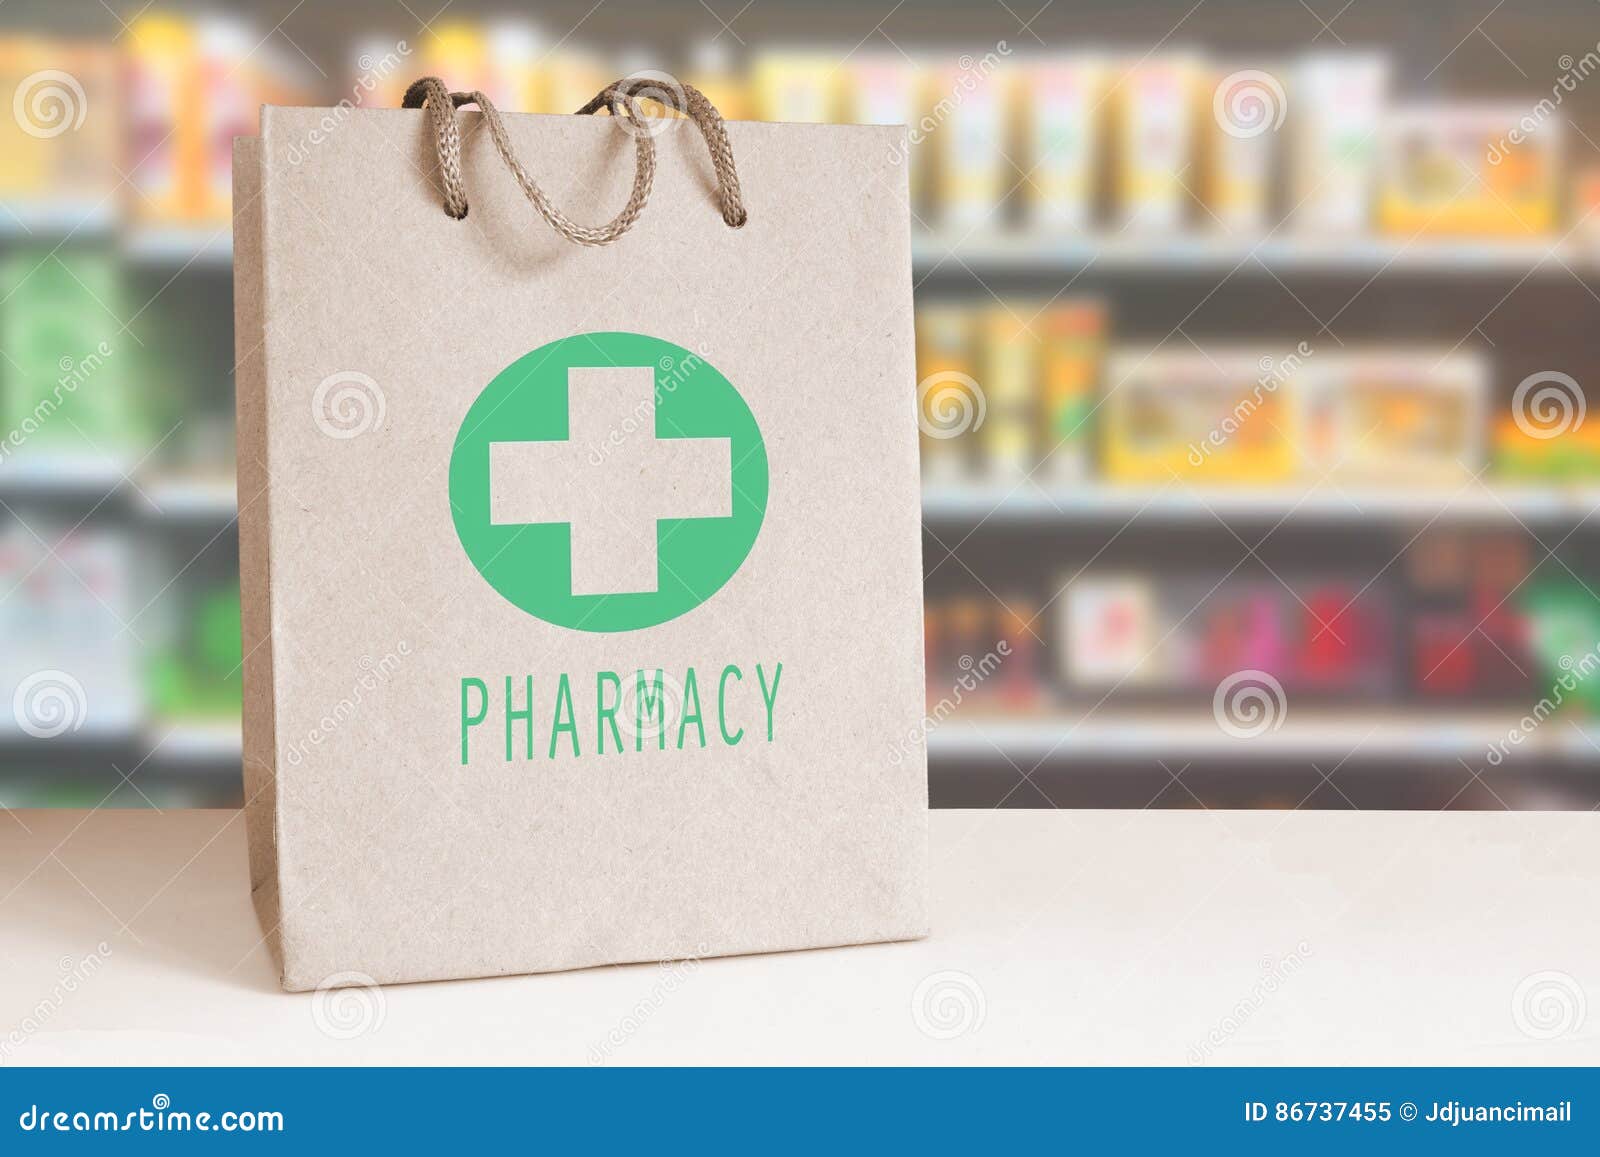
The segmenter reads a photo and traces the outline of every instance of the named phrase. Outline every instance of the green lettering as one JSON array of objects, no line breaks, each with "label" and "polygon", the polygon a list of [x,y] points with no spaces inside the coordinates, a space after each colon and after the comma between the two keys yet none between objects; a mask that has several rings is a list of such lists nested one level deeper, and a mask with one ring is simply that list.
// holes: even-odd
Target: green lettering
[{"label": "green lettering", "polygon": [[510,761],[514,758],[513,735],[515,722],[520,719],[526,723],[526,759],[533,758],[533,681],[530,675],[525,677],[525,698],[527,706],[521,711],[513,709],[513,681],[511,676],[506,676],[505,760]]},{"label": "green lettering", "polygon": [[726,726],[725,708],[726,704],[726,684],[731,674],[742,682],[742,673],[736,665],[731,664],[724,668],[719,679],[718,698],[718,727],[724,742],[730,746],[738,745],[746,729],[740,727],[736,733],[730,734]]},{"label": "green lettering", "polygon": [[761,664],[757,663],[758,678],[760,682],[762,696],[766,707],[767,727],[767,737],[769,742],[773,740],[774,726],[774,707],[783,666],[780,661],[776,666],[771,686],[769,691]]},{"label": "green lettering", "polygon": [[[597,754],[604,754],[605,726],[609,724],[618,753],[624,751],[616,719],[616,714],[621,702],[621,679],[616,673],[609,671],[599,671],[596,678],[597,716]],[[605,689],[608,684],[615,690],[614,699],[608,708],[606,701]]]},{"label": "green lettering", "polygon": [[[575,719],[570,685],[567,673],[562,673],[559,678],[555,712],[552,728],[549,751],[549,757],[554,758],[559,737],[564,731],[571,737],[572,754],[576,757],[580,754],[577,725]],[[565,721],[563,721],[563,706],[565,710]]]},{"label": "green lettering", "polygon": [[[687,671],[684,686],[684,711],[681,718],[676,747],[682,749],[687,728],[692,718],[697,728],[699,744],[703,749],[706,744],[705,731],[702,718],[694,668],[690,667]],[[689,704],[693,698],[693,711],[689,711]]]},{"label": "green lettering", "polygon": [[[464,767],[469,761],[469,729],[480,724],[486,719],[488,708],[486,683],[476,678],[462,678],[461,683],[461,762]],[[469,714],[469,688],[477,688],[480,699],[480,707],[476,714]]]},{"label": "green lettering", "polygon": [[647,690],[644,670],[636,672],[636,684],[635,737],[636,751],[643,751],[644,718],[647,711],[654,710],[657,716],[656,733],[658,737],[658,749],[665,750],[665,698],[662,690],[663,672],[657,668],[651,690]]}]

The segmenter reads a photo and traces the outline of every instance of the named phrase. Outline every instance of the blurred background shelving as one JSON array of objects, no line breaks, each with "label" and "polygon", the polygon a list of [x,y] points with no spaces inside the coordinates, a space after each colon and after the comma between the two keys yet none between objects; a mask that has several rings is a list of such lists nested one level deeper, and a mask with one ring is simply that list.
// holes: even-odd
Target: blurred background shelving
[{"label": "blurred background shelving", "polygon": [[1600,13],[1576,0],[1497,9],[1491,1],[1277,5],[1261,0],[1050,5],[1033,17],[981,0],[915,0],[874,9],[841,2],[547,4],[539,9],[457,0],[435,15],[390,1],[77,5],[15,0],[0,8],[0,225],[0,600],[0,805],[217,805],[240,801],[237,552],[232,455],[229,144],[265,102],[394,107],[408,79],[430,72],[524,110],[570,112],[613,76],[652,68],[701,86],[732,118],[908,122],[925,493],[930,771],[934,804],[1034,806],[1576,807],[1600,806],[1600,576],[1600,417],[1586,417],[1600,267]]}]

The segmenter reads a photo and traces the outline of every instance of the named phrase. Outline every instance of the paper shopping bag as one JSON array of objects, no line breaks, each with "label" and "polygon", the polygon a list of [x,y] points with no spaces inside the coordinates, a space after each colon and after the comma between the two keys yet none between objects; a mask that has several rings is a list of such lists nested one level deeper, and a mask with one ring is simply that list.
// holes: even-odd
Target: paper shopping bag
[{"label": "paper shopping bag", "polygon": [[398,982],[895,940],[925,935],[926,762],[903,751],[923,717],[920,540],[907,185],[896,128],[729,123],[688,90],[681,117],[646,118],[626,85],[610,89],[581,117],[461,111],[434,82],[394,111],[266,107],[259,136],[235,143],[235,214],[239,515],[245,659],[245,776],[253,895],[291,991],[361,978]]}]

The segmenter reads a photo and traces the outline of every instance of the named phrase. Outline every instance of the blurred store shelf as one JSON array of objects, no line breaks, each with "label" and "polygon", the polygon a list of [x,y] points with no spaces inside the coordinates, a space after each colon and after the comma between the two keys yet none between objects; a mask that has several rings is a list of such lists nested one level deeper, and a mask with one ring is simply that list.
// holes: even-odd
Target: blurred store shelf
[{"label": "blurred store shelf", "polygon": [[0,469],[0,495],[20,497],[98,501],[126,484],[126,469],[134,464],[91,454],[78,455],[53,454],[45,456],[23,455],[6,461]]},{"label": "blurred store shelf", "polygon": [[57,201],[28,201],[8,200],[0,203],[0,241],[32,241],[55,240],[64,237],[85,238],[103,235],[110,232],[116,224],[119,208],[116,198],[106,197],[93,202],[77,202],[67,197]]},{"label": "blurred store shelf", "polygon": [[123,249],[128,259],[136,265],[151,267],[170,267],[175,270],[192,268],[211,269],[226,273],[231,272],[233,243],[230,224],[217,225],[140,228],[128,232],[123,241]]},{"label": "blurred store shelf", "polygon": [[1051,273],[1092,267],[1099,270],[1227,272],[1236,271],[1447,274],[1456,272],[1565,273],[1567,267],[1594,267],[1600,254],[1549,238],[1497,239],[1352,237],[1340,239],[1315,239],[1284,236],[1244,239],[1179,234],[1152,236],[1073,234],[1052,235],[1021,228],[1013,232],[961,234],[921,232],[913,236],[913,264],[918,274]]},{"label": "blurred store shelf", "polygon": [[1473,486],[1454,489],[1397,487],[1379,490],[1369,486],[1267,489],[1257,487],[1197,488],[1178,483],[1165,487],[1120,486],[1097,483],[1040,486],[1028,480],[964,484],[932,484],[923,489],[923,517],[930,521],[968,522],[1093,523],[1144,518],[1210,522],[1219,517],[1362,523],[1373,519],[1493,522],[1582,522],[1600,510],[1600,488],[1589,486]]},{"label": "blurred store shelf", "polygon": [[152,760],[166,764],[177,763],[200,766],[228,765],[228,775],[237,775],[237,764],[242,754],[242,738],[238,720],[219,719],[215,720],[184,720],[156,722],[146,731]]},{"label": "blurred store shelf", "polygon": [[179,476],[159,477],[140,484],[146,500],[143,510],[148,517],[159,520],[206,521],[231,521],[237,514],[237,491],[233,476]]},{"label": "blurred store shelf", "polygon": [[1242,738],[1225,732],[1210,713],[1161,712],[1136,714],[1106,710],[1083,719],[994,717],[947,722],[928,735],[929,758],[994,760],[998,755],[1013,760],[1101,761],[1127,758],[1232,759],[1425,760],[1465,760],[1475,768],[1486,765],[1491,748],[1501,744],[1504,764],[1549,760],[1594,760],[1600,757],[1600,727],[1553,719],[1524,736],[1521,744],[1507,744],[1507,735],[1519,731],[1519,719],[1508,712],[1374,714],[1370,712],[1288,713],[1279,728]]}]

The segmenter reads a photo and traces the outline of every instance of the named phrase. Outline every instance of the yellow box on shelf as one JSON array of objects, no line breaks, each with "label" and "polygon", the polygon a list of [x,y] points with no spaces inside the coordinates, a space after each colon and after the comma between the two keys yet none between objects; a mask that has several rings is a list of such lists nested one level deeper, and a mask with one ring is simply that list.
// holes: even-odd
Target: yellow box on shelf
[{"label": "yellow box on shelf", "polygon": [[1297,435],[1306,469],[1313,475],[1370,482],[1460,484],[1483,463],[1490,372],[1482,354],[1471,349],[1411,349],[1344,350],[1308,358],[1295,376],[1294,387],[1300,410]]},{"label": "yellow box on shelf", "polygon": [[1387,115],[1379,193],[1379,222],[1383,229],[1402,234],[1525,235],[1548,232],[1556,227],[1560,176],[1560,122],[1553,110],[1543,117],[1521,105],[1467,105],[1451,103],[1404,106]]},{"label": "yellow box on shelf", "polygon": [[1277,482],[1294,476],[1298,458],[1289,433],[1293,426],[1293,411],[1288,393],[1298,361],[1275,360],[1258,349],[1232,348],[1217,350],[1118,350],[1108,360],[1105,395],[1100,413],[1101,459],[1107,480],[1131,483],[1168,483],[1175,479],[1204,484]]}]

